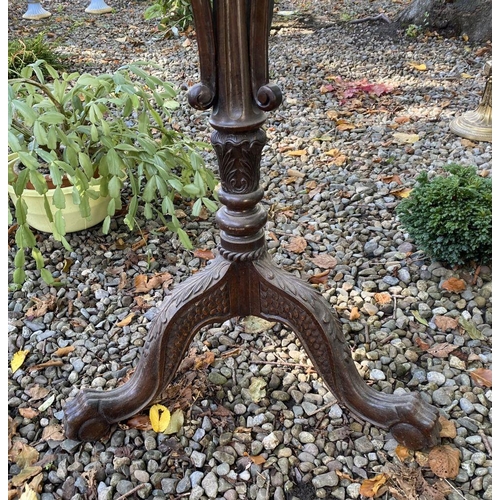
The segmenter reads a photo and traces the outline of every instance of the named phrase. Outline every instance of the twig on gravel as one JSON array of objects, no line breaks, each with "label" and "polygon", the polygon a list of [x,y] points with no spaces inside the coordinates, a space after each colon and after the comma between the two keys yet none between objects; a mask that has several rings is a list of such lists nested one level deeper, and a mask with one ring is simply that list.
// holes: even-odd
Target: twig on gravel
[{"label": "twig on gravel", "polygon": [[298,367],[307,369],[312,372],[316,372],[316,371],[312,365],[306,365],[298,363],[291,363],[282,361],[278,362],[267,361],[261,360],[250,360],[249,363],[252,364],[267,364],[277,366],[281,366]]},{"label": "twig on gravel", "polygon": [[486,436],[483,430],[479,430],[478,433],[481,437],[487,451],[491,458],[492,454],[492,449],[491,444],[489,440],[488,436]]},{"label": "twig on gravel", "polygon": [[385,22],[389,24],[393,23],[392,22],[385,14],[378,14],[380,15],[372,16],[368,16],[364,18],[355,20],[349,22],[349,24],[357,24],[370,21],[376,21],[380,20]]},{"label": "twig on gravel", "polygon": [[332,406],[337,403],[337,400],[333,400],[335,401],[330,402],[323,406],[319,408],[313,412],[307,415],[310,417],[315,415]]},{"label": "twig on gravel", "polygon": [[447,484],[463,499],[466,500],[466,498],[462,495],[458,489],[446,479],[444,479]]},{"label": "twig on gravel", "polygon": [[147,485],[145,483],[143,484],[138,485],[131,490],[127,492],[121,496],[116,499],[117,500],[123,500],[130,496],[145,486]]}]

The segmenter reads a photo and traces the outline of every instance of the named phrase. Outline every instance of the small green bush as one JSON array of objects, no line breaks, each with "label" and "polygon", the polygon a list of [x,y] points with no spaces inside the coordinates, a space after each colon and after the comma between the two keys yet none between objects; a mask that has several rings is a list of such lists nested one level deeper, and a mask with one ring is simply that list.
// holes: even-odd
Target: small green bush
[{"label": "small green bush", "polygon": [[430,180],[426,172],[421,173],[417,178],[418,184],[408,197],[400,202],[396,210],[402,225],[419,248],[432,258],[453,266],[471,263],[486,264],[490,262],[492,257],[492,178],[484,178],[478,175],[474,167],[466,167],[455,164],[450,164],[444,168],[450,175],[438,176]]},{"label": "small green bush", "polygon": [[161,18],[161,24],[165,29],[172,28],[179,29],[183,31],[193,24],[193,15],[190,0],[156,0],[155,3],[146,9],[144,15],[145,19]]},{"label": "small green bush", "polygon": [[8,42],[8,78],[15,78],[19,76],[22,69],[29,65],[34,63],[38,60],[43,60],[56,69],[63,69],[63,65],[62,56],[53,51],[55,47],[44,40],[45,34],[42,32],[35,37],[20,39],[15,39]]}]

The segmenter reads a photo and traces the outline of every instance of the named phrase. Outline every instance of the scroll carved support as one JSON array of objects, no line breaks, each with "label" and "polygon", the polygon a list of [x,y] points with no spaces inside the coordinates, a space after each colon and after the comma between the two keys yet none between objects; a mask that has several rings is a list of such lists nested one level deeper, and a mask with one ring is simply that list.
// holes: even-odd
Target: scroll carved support
[{"label": "scroll carved support", "polygon": [[221,232],[219,254],[214,262],[201,272],[187,279],[165,302],[152,324],[136,372],[126,384],[109,392],[84,390],[65,407],[67,436],[84,440],[94,440],[106,435],[112,424],[129,417],[151,403],[171,381],[193,337],[202,326],[238,316],[254,315],[283,323],[295,332],[326,385],[339,401],[360,417],[392,432],[395,438],[410,449],[432,447],[439,438],[438,411],[414,393],[401,396],[382,393],[365,384],[356,369],[338,319],[327,301],[305,283],[275,266],[266,251],[264,228],[268,216],[259,202],[265,193],[259,185],[261,154],[267,138],[261,127],[268,112],[281,104],[281,93],[275,85],[269,84],[267,60],[268,36],[273,6],[272,0],[212,0],[192,0],[200,61],[200,83],[191,88],[188,96],[190,104],[198,109],[214,108],[209,122],[215,130],[211,139],[218,160],[221,183],[219,198],[223,204],[215,218]]}]

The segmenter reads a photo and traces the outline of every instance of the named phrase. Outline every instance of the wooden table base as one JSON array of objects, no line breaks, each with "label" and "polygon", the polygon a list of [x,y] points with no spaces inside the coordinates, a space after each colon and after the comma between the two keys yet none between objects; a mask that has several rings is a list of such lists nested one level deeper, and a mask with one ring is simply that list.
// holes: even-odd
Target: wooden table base
[{"label": "wooden table base", "polygon": [[218,157],[221,185],[219,196],[223,206],[217,213],[216,220],[221,231],[219,254],[206,268],[180,284],[166,300],[151,325],[140,360],[132,377],[127,383],[111,391],[83,390],[65,406],[65,428],[67,437],[83,440],[96,440],[106,435],[113,424],[129,418],[152,403],[172,380],[195,334],[205,325],[223,322],[233,317],[251,315],[282,323],[295,332],[319,374],[334,396],[351,411],[363,419],[390,431],[399,442],[412,449],[432,447],[438,441],[439,427],[437,409],[423,401],[417,392],[399,396],[379,392],[366,384],[357,371],[339,321],[329,303],[309,285],[277,267],[267,253],[264,232],[267,216],[260,203],[264,193],[259,186],[260,157],[267,137],[261,128],[265,120],[265,112],[277,108],[282,100],[278,87],[268,84],[267,47],[273,2],[269,0],[213,0],[213,8],[208,0],[192,0],[200,59],[201,83],[192,88],[189,95],[191,105],[199,109],[213,108],[210,122],[214,129],[212,143]]}]

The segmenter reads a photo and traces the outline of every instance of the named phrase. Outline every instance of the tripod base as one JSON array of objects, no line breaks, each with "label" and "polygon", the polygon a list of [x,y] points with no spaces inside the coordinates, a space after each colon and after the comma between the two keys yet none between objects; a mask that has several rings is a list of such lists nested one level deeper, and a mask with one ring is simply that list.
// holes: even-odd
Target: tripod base
[{"label": "tripod base", "polygon": [[173,378],[193,337],[203,326],[217,322],[223,322],[233,317],[251,315],[283,323],[295,332],[319,374],[337,400],[362,419],[389,430],[398,441],[407,447],[415,450],[434,446],[437,442],[440,428],[437,409],[423,401],[416,392],[400,396],[382,393],[368,386],[359,375],[342,332],[340,323],[328,302],[305,282],[276,267],[266,252],[261,253],[255,260],[227,260],[220,255],[201,272],[187,279],[164,303],[160,312],[153,322],[144,346],[142,357],[131,379],[124,385],[110,391],[82,390],[75,399],[68,402],[65,408],[65,428],[67,437],[87,441],[100,439],[110,431],[112,424],[129,418],[154,401]]}]

